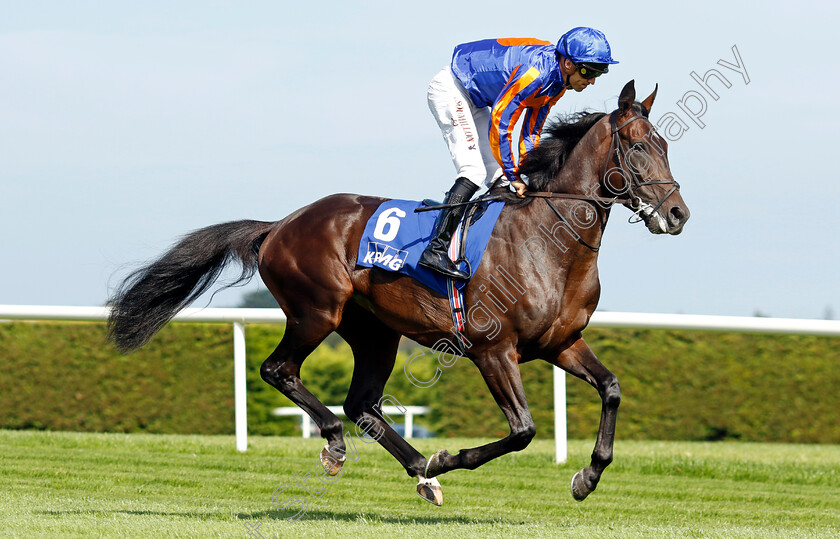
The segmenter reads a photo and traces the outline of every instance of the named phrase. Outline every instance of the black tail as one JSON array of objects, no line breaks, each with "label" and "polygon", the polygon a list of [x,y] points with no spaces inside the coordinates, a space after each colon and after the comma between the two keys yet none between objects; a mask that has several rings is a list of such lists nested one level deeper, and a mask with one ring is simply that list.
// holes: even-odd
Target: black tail
[{"label": "black tail", "polygon": [[126,352],[139,348],[147,342],[178,312],[192,302],[211,287],[227,264],[237,259],[242,263],[242,272],[237,280],[225,287],[247,282],[257,270],[259,248],[275,223],[243,220],[214,225],[190,233],[157,260],[129,275],[118,288],[108,302],[111,309],[108,322],[109,338],[119,350]]}]

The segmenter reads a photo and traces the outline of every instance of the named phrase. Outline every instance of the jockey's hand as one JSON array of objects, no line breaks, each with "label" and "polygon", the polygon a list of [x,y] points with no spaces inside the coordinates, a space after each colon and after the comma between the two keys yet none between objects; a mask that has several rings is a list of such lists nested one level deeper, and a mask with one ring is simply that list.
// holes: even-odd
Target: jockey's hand
[{"label": "jockey's hand", "polygon": [[525,194],[527,187],[525,183],[521,179],[517,179],[510,182],[512,187],[516,190],[516,195],[520,198],[525,198]]}]

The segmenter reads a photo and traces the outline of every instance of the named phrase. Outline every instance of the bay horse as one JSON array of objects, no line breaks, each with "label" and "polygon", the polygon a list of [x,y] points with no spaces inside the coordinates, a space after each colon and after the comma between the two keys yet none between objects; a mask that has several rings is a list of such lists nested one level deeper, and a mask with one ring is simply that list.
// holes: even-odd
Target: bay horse
[{"label": "bay horse", "polygon": [[340,472],[346,449],[342,422],[305,387],[299,376],[302,362],[333,331],[349,343],[355,359],[352,380],[344,407],[347,417],[369,433],[402,464],[409,476],[418,479],[417,493],[440,506],[443,494],[437,476],[454,469],[474,469],[509,452],[523,450],[535,435],[518,364],[540,358],[592,384],[603,400],[600,424],[590,465],[573,475],[571,488],[574,499],[582,500],[594,491],[612,456],[620,389],[617,379],[596,357],[581,336],[601,296],[597,267],[598,248],[613,203],[625,204],[652,233],[679,234],[690,215],[669,168],[666,141],[658,135],[648,117],[656,92],[637,103],[633,80],[621,90],[616,111],[608,113],[581,113],[548,127],[542,143],[525,157],[519,170],[529,178],[529,197],[520,200],[506,188],[490,192],[506,201],[480,265],[463,291],[468,309],[464,355],[474,362],[510,426],[510,434],[498,441],[452,454],[442,449],[427,459],[394,431],[378,409],[402,334],[437,352],[452,351],[452,319],[448,299],[411,279],[382,269],[355,266],[361,237],[368,219],[385,199],[351,194],[330,195],[275,222],[245,220],[214,225],[189,233],[160,258],[128,276],[110,298],[109,337],[122,352],[141,347],[180,310],[211,288],[224,266],[238,260],[243,270],[236,284],[251,278],[256,270],[288,318],[282,341],[261,366],[261,377],[314,419],[327,443],[321,454],[322,464],[332,476]]}]

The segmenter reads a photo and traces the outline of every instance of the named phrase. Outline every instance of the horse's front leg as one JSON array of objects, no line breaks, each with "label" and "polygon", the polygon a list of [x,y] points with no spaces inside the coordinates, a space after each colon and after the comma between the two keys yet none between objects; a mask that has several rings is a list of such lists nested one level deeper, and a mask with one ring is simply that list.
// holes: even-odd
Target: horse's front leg
[{"label": "horse's front leg", "polygon": [[451,455],[445,450],[440,450],[428,460],[425,477],[430,478],[455,469],[474,469],[498,457],[510,452],[525,449],[535,435],[535,427],[529,411],[520,375],[517,353],[512,345],[507,344],[484,353],[474,361],[478,367],[493,397],[507,418],[510,428],[510,434],[501,440],[475,448],[463,449],[456,455]]},{"label": "horse's front leg", "polygon": [[573,497],[580,502],[595,490],[604,470],[613,461],[613,447],[618,407],[620,403],[620,389],[617,378],[601,363],[580,336],[574,343],[555,358],[547,361],[588,382],[597,389],[602,400],[602,410],[596,443],[592,454],[590,466],[581,470],[573,477],[571,487]]}]

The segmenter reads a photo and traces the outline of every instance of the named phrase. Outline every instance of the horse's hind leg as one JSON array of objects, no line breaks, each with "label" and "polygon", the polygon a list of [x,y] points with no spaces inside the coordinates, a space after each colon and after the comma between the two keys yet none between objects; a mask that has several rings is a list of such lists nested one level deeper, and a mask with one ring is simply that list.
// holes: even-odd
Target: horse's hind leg
[{"label": "horse's hind leg", "polygon": [[597,389],[602,400],[602,410],[596,443],[591,458],[590,466],[581,470],[573,477],[571,486],[573,497],[579,501],[585,499],[597,486],[603,472],[613,459],[613,448],[618,408],[621,400],[618,379],[597,358],[581,337],[557,357],[549,362],[586,381]]},{"label": "horse's hind leg", "polygon": [[285,333],[279,345],[263,363],[260,372],[263,379],[278,390],[308,414],[319,427],[322,435],[330,445],[345,449],[342,437],[342,422],[304,386],[300,378],[300,366],[306,358],[333,329],[324,319],[320,323],[316,320],[303,321],[289,319]]},{"label": "horse's hind leg", "polygon": [[[353,376],[344,409],[349,419],[361,427],[401,463],[410,477],[417,477],[423,485],[426,459],[395,431],[383,417],[382,411],[384,387],[392,371],[400,338],[400,334],[386,326],[369,312],[350,302],[345,311],[342,322],[337,331],[352,348],[355,362]],[[439,506],[442,502],[439,484],[435,481],[426,481],[425,493],[418,487],[421,496]]]}]

